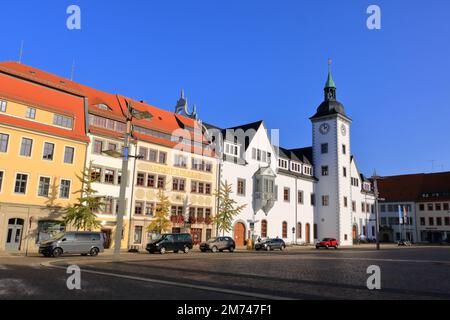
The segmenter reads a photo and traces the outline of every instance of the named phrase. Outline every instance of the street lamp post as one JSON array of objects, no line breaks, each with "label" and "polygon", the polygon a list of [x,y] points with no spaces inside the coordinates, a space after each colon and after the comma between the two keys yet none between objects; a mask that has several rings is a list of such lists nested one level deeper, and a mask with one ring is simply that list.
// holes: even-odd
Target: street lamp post
[{"label": "street lamp post", "polygon": [[[151,119],[151,114],[146,111],[142,112],[133,108],[131,103],[126,99],[126,130],[124,136],[124,145],[123,154],[113,150],[103,152],[109,155],[117,158],[122,157],[122,167],[120,189],[118,202],[119,202],[116,225],[115,243],[114,250],[114,255],[117,259],[120,255],[123,229],[123,219],[126,208],[126,191],[128,176],[128,161],[130,157],[140,159],[140,156],[129,156],[129,147],[132,130],[132,122],[133,118],[139,119]],[[117,97],[119,102],[120,103],[119,97]]]},{"label": "street lamp post", "polygon": [[375,170],[372,178],[374,182],[375,205],[375,211],[376,231],[376,249],[380,251],[380,232],[379,213],[379,208],[378,201],[383,199],[379,199],[378,183],[377,182],[380,178],[377,174]]}]

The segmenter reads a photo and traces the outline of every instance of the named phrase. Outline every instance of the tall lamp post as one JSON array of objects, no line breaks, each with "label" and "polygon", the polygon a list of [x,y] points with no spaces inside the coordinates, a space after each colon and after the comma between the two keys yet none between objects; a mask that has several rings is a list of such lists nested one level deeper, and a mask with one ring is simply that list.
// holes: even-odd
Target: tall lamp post
[{"label": "tall lamp post", "polygon": [[[104,153],[115,158],[122,158],[122,171],[119,198],[119,204],[117,216],[115,238],[114,255],[116,258],[120,256],[123,228],[123,218],[126,208],[126,191],[128,176],[128,161],[130,157],[139,159],[143,157],[139,156],[129,156],[129,144],[132,133],[132,122],[133,118],[140,120],[143,119],[151,119],[152,115],[146,111],[141,111],[134,109],[131,102],[125,99],[126,105],[125,115],[126,119],[126,130],[124,136],[124,143],[123,154],[114,150],[106,150]],[[120,99],[117,97],[120,105]]]},{"label": "tall lamp post", "polygon": [[376,249],[380,251],[380,232],[379,213],[379,208],[378,201],[381,200],[385,200],[380,198],[379,199],[378,183],[377,181],[381,179],[381,177],[377,175],[376,171],[374,171],[374,173],[372,177],[372,179],[374,182],[375,205],[375,212],[376,232]]}]

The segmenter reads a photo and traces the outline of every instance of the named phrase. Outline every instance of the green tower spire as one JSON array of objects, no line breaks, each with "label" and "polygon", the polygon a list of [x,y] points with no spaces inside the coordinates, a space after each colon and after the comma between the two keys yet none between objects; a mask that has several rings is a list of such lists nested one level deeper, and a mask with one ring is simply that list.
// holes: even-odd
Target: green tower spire
[{"label": "green tower spire", "polygon": [[324,95],[325,101],[332,101],[336,100],[336,86],[332,76],[331,69],[331,65],[332,61],[330,58],[328,61],[328,76],[327,81],[325,85],[324,91]]}]

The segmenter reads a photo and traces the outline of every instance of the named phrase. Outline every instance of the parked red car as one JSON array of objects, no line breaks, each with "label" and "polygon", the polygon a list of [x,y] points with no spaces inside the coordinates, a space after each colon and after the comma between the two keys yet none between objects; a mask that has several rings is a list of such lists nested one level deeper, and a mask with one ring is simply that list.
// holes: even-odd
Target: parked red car
[{"label": "parked red car", "polygon": [[333,238],[324,238],[323,240],[316,243],[316,249],[318,249],[322,247],[329,249],[331,247],[338,249],[338,247],[339,245],[337,240]]}]

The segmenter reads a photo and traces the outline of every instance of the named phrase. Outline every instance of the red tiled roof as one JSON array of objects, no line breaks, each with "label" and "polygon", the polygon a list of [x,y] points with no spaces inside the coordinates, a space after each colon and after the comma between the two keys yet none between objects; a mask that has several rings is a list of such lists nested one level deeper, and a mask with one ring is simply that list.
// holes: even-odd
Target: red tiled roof
[{"label": "red tiled roof", "polygon": [[[124,109],[126,106],[125,99],[132,102],[134,108],[141,111],[148,111],[154,117],[150,120],[140,120],[134,119],[133,124],[164,133],[171,134],[176,130],[187,128],[193,128],[198,124],[195,120],[175,113],[160,109],[148,104],[101,91],[69,80],[38,69],[14,62],[4,62],[0,64],[0,71],[18,77],[73,94],[88,98],[88,109],[91,113],[119,121],[125,122]],[[60,97],[61,99],[57,101],[48,101],[49,97],[47,92],[43,96],[42,91],[47,88],[40,86],[41,93],[37,92],[27,92],[25,99],[28,99],[32,103],[39,101],[41,107],[45,106],[56,112],[70,112],[75,111],[69,103]],[[141,134],[143,139],[155,141],[156,138],[161,144],[168,146],[173,146],[173,142],[163,139]],[[110,131],[105,129],[95,128],[91,125],[90,130],[104,134],[108,134],[115,137],[120,136],[117,132]],[[21,97],[22,90],[10,90],[13,88],[7,88],[4,93],[10,95],[9,98]],[[84,108],[78,108],[76,115],[76,119],[84,119]],[[205,136],[197,137],[190,133],[192,140],[200,141],[206,144]],[[103,110],[97,107],[100,103],[108,106],[111,110]],[[20,82],[27,83],[29,86],[33,84],[15,79],[16,82]],[[84,129],[84,121],[76,121],[78,125],[82,123]],[[66,98],[69,99],[70,95],[66,94]],[[52,95],[58,95],[57,92]]]},{"label": "red tiled roof", "polygon": [[[381,198],[385,198],[388,202],[397,201],[401,202],[412,201],[425,201],[446,200],[450,200],[450,172],[441,172],[443,173],[417,174],[384,177],[378,181],[378,186]],[[430,196],[423,198],[422,194],[430,194]],[[433,194],[439,194],[439,196],[433,196]]]},{"label": "red tiled roof", "polygon": [[84,102],[84,98],[79,96],[53,89],[37,84],[28,81],[24,81],[13,76],[3,74],[0,69],[0,96],[9,100],[28,105],[33,106],[56,113],[73,117],[74,121],[74,126],[72,130],[67,130],[49,125],[40,124],[36,122],[23,119],[18,119],[7,115],[2,115],[2,122],[21,127],[52,134],[67,138],[85,141],[88,141],[85,131]]}]

